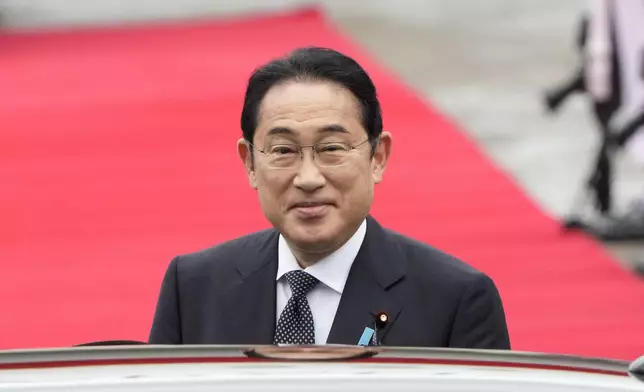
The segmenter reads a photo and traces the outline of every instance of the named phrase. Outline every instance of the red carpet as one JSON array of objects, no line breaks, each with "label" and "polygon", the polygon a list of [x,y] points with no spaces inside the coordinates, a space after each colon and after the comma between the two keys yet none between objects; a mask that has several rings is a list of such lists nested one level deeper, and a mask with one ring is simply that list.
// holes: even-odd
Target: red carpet
[{"label": "red carpet", "polygon": [[386,225],[451,252],[490,274],[497,282],[505,303],[515,349],[633,359],[644,352],[644,283],[620,269],[598,244],[581,236],[560,236],[557,223],[544,216],[519,188],[481,154],[459,130],[315,12],[308,11],[278,16],[222,22],[44,34],[14,34],[0,36],[0,261],[0,348],[62,346],[103,339],[146,339],[162,274],[171,258],[267,226],[235,152],[242,96],[248,74],[261,62],[302,45],[328,45],[357,57],[374,77],[383,101],[386,128],[395,135],[394,154],[383,184],[378,187],[374,216]]}]

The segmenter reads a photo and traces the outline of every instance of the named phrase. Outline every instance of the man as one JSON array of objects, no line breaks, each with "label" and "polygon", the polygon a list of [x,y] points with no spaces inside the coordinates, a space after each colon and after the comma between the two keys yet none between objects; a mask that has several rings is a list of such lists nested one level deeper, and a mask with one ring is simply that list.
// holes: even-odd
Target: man
[{"label": "man", "polygon": [[262,210],[275,228],[251,234],[194,254],[177,257],[171,263],[164,278],[149,341],[154,344],[371,344],[411,346],[510,349],[503,307],[494,284],[487,276],[447,254],[382,227],[369,214],[374,194],[374,185],[381,181],[391,152],[392,136],[382,130],[381,112],[374,85],[359,63],[335,51],[322,48],[303,48],[256,70],[249,80],[241,117],[243,136],[236,145],[252,188],[257,191]]}]

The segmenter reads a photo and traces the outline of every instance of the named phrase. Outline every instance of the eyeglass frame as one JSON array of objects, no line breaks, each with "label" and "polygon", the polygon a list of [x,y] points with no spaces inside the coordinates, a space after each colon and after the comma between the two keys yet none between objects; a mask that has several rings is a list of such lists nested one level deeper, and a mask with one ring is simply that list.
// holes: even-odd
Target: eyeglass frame
[{"label": "eyeglass frame", "polygon": [[[331,142],[320,142],[310,145],[302,145],[294,143],[282,143],[270,144],[263,149],[260,149],[250,142],[251,141],[246,140],[247,144],[265,156],[269,156],[271,153],[266,151],[266,148],[273,146],[293,146],[300,155],[300,162],[303,162],[304,158],[303,150],[306,148],[311,148],[313,161],[321,167],[330,168],[343,167],[345,164],[331,166],[321,165],[315,160],[315,156],[320,153],[314,147],[321,144],[342,144],[351,147],[345,152],[349,153],[355,150],[359,147],[370,141],[369,137],[367,139],[354,145],[346,142],[337,141]],[[283,167],[267,166],[272,169],[292,169],[297,167],[297,163],[296,165]]]}]

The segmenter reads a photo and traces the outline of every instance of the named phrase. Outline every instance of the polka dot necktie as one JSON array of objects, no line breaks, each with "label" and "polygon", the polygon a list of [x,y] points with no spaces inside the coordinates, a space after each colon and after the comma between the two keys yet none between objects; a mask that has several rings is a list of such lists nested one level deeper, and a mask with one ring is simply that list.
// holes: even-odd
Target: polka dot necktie
[{"label": "polka dot necktie", "polygon": [[304,271],[298,270],[286,273],[285,276],[291,289],[292,294],[280,316],[278,321],[274,338],[274,344],[315,344],[315,337],[313,316],[306,297],[308,292],[320,282],[317,279]]}]

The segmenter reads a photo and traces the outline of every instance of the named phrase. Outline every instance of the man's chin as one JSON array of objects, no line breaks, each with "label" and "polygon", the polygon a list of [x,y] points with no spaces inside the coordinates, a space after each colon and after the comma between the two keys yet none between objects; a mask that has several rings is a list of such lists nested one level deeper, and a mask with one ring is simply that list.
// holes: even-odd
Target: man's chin
[{"label": "man's chin", "polygon": [[326,252],[333,248],[337,237],[328,227],[323,225],[316,227],[307,224],[303,225],[298,225],[290,230],[286,230],[283,234],[288,241],[301,250],[309,252]]}]

